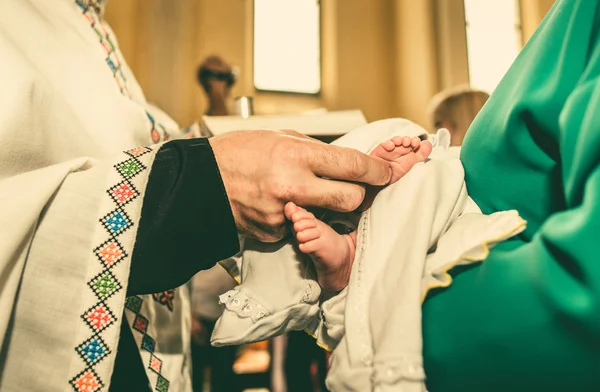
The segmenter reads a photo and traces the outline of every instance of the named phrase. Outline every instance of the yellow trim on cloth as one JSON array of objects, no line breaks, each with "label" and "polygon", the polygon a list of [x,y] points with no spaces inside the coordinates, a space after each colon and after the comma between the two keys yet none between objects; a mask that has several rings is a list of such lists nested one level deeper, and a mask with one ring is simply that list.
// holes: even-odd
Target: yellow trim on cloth
[{"label": "yellow trim on cloth", "polygon": [[480,245],[483,252],[481,257],[475,257],[475,258],[462,255],[458,258],[450,263],[444,266],[440,273],[445,281],[440,282],[437,284],[431,284],[426,287],[425,288],[422,294],[422,303],[424,302],[428,294],[432,289],[449,287],[453,281],[452,277],[449,273],[455,266],[469,264],[477,262],[483,262],[488,257],[490,250],[493,246],[493,244],[509,239],[523,230],[528,222],[519,217],[519,224],[510,230],[492,239],[485,241]]}]

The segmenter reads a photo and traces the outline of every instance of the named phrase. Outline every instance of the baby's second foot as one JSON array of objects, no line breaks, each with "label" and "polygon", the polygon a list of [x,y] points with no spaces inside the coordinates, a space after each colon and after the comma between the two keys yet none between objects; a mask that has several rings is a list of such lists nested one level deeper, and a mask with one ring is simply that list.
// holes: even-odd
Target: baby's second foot
[{"label": "baby's second foot", "polygon": [[383,159],[389,162],[392,168],[392,176],[389,184],[393,184],[410,171],[415,164],[424,161],[430,154],[432,150],[432,146],[430,142],[426,141],[422,142],[418,137],[409,138],[411,137],[394,136],[393,138],[382,143],[373,150],[370,155]]},{"label": "baby's second foot", "polygon": [[285,207],[285,215],[293,224],[295,235],[298,242],[300,251],[310,256],[314,262],[317,272],[319,285],[326,291],[339,291],[348,285],[355,252],[356,232],[342,235],[337,233],[329,226],[316,218],[313,214],[289,201]]}]

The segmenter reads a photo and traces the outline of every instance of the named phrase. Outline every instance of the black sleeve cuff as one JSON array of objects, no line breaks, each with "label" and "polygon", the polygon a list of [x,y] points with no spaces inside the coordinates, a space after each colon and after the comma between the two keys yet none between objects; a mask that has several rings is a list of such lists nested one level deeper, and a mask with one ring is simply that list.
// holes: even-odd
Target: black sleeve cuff
[{"label": "black sleeve cuff", "polygon": [[199,271],[211,267],[220,260],[233,255],[239,251],[239,243],[236,226],[226,193],[212,149],[206,138],[175,140],[164,144],[158,152],[150,172],[134,249],[132,256],[128,295],[155,293],[174,288],[183,284]]}]

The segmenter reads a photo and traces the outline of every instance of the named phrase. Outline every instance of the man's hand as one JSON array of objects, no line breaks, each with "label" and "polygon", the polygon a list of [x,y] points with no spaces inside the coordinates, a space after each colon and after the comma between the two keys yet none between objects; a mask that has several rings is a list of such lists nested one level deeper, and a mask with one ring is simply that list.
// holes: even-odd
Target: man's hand
[{"label": "man's hand", "polygon": [[288,232],[283,208],[289,200],[301,206],[325,208],[343,212],[352,211],[359,207],[365,195],[364,184],[379,186],[387,184],[391,177],[391,168],[385,161],[371,157],[356,150],[329,145],[312,139],[293,131],[236,131],[210,139],[238,229],[242,234],[266,242],[278,241]]}]

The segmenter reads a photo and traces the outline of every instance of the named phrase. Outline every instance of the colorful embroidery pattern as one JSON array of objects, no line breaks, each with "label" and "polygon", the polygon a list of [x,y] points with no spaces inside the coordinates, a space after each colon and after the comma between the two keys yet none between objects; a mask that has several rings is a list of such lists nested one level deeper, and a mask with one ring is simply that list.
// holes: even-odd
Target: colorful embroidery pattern
[{"label": "colorful embroidery pattern", "polygon": [[[75,392],[96,392],[105,388],[107,380],[102,380],[98,373],[103,374],[100,368],[95,368],[116,349],[108,345],[101,335],[105,330],[119,321],[120,314],[116,315],[110,308],[108,302],[116,294],[123,290],[123,285],[112,270],[121,261],[129,257],[119,238],[134,226],[134,222],[126,212],[125,207],[141,195],[131,180],[148,169],[138,158],[152,151],[149,147],[140,147],[124,152],[128,157],[113,167],[120,177],[119,181],[106,191],[115,207],[98,221],[109,237],[92,250],[99,263],[98,272],[86,283],[93,294],[95,303],[80,316],[91,333],[87,338],[74,349],[84,363],[84,369],[68,382]],[[106,53],[105,60],[121,93],[128,98],[132,98],[117,47],[109,32],[100,20],[105,0],[75,0]],[[125,307],[136,314],[132,328],[142,334],[141,349],[151,353],[148,368],[157,375],[155,390],[161,392],[168,392],[170,383],[162,374],[162,360],[155,355],[156,342],[148,333],[149,320],[140,314],[144,299],[138,297],[129,297]],[[165,128],[146,112],[151,132],[151,138],[155,143],[168,140],[169,136]],[[165,296],[165,303],[171,310],[173,305],[173,297]]]},{"label": "colorful embroidery pattern", "polygon": [[[127,79],[123,71],[122,62],[120,58],[115,44],[109,32],[101,22],[98,16],[102,13],[105,4],[105,0],[75,0],[77,4],[83,11],[83,15],[90,24],[105,51],[107,56],[105,60],[113,75],[113,77],[121,93],[125,96],[131,99],[132,97],[127,84]],[[169,136],[165,128],[161,124],[156,122],[150,114],[146,112],[150,125],[150,130],[152,141],[156,143],[169,140]]]},{"label": "colorful embroidery pattern", "polygon": [[109,308],[103,304],[99,304],[90,309],[82,315],[82,317],[88,326],[93,330],[97,331],[98,333],[103,331],[104,329],[113,324],[116,320],[116,318]]},{"label": "colorful embroidery pattern", "polygon": [[173,311],[173,302],[175,291],[174,289],[170,289],[160,293],[154,293],[153,296],[154,300],[162,305],[164,305],[171,311]]},{"label": "colorful embroidery pattern", "polygon": [[73,379],[71,383],[76,391],[80,391],[91,392],[99,391],[104,385],[96,373],[92,370],[84,370]]},{"label": "colorful embroidery pattern", "polygon": [[120,244],[116,241],[108,240],[96,248],[94,252],[101,263],[108,267],[115,265],[122,260],[127,257],[127,254]]},{"label": "colorful embroidery pattern", "polygon": [[157,376],[157,381],[155,387],[155,391],[166,392],[169,390],[169,381],[162,376],[162,360],[157,357],[154,353],[156,346],[156,340],[147,334],[147,330],[149,322],[147,318],[140,314],[143,302],[142,298],[138,296],[127,297],[125,304],[125,308],[136,315],[132,324],[132,328],[142,334],[141,348],[150,353],[150,360],[148,364],[148,369],[152,370]]},{"label": "colorful embroidery pattern", "polygon": [[146,114],[150,122],[151,126],[151,136],[153,143],[157,143],[161,141],[161,135],[159,131],[159,128],[162,132],[162,139],[163,141],[167,141],[169,140],[169,136],[165,128],[162,124],[156,122],[154,118],[150,113],[146,112]]},{"label": "colorful embroidery pattern", "polygon": [[[129,157],[113,166],[121,178],[120,182],[108,189],[107,193],[117,207],[99,220],[108,238],[96,247],[93,252],[100,264],[100,272],[89,280],[88,286],[98,301],[80,316],[91,331],[91,336],[74,349],[87,367],[69,381],[75,392],[95,392],[101,390],[105,385],[93,368],[109,355],[112,351],[101,335],[104,330],[118,321],[118,318],[109,307],[107,302],[110,298],[123,289],[123,285],[111,270],[120,261],[128,256],[118,238],[133,227],[133,222],[122,207],[133,200],[139,197],[139,193],[129,181],[147,168],[137,158],[152,151],[150,148],[138,148],[124,152]],[[142,307],[143,301],[140,297],[129,297],[126,302],[125,307],[137,314],[132,327],[143,334],[141,348],[151,353],[151,360],[148,367],[158,375],[156,390],[164,392],[168,391],[169,382],[161,375],[162,361],[154,355],[156,341],[147,334],[149,320],[139,313]]]},{"label": "colorful embroidery pattern", "polygon": [[186,138],[193,138],[198,137],[202,135],[201,127],[197,124],[199,123],[195,123],[191,125],[182,130],[182,132]]},{"label": "colorful embroidery pattern", "polygon": [[81,3],[80,6],[85,5],[94,8],[98,15],[102,15],[104,11],[106,0],[79,0],[76,2]]},{"label": "colorful embroidery pattern", "polygon": [[114,43],[111,38],[109,33],[99,20],[98,16],[98,12],[101,12],[104,2],[75,0],[78,6],[83,10],[83,14],[90,24],[92,28],[98,37],[101,44],[105,50],[107,56],[105,60],[107,64],[112,71],[115,81],[119,87],[122,94],[130,98],[132,97],[127,86],[127,80],[122,70],[121,62]]}]

